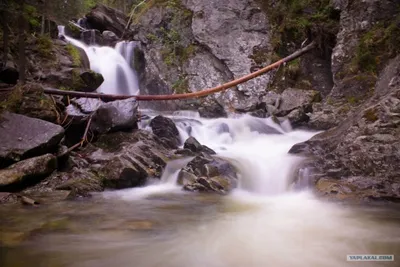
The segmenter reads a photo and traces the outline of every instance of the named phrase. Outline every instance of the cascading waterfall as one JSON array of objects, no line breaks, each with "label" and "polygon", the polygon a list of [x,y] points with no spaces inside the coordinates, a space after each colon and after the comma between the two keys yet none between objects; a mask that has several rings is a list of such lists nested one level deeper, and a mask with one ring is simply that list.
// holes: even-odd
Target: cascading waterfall
[{"label": "cascading waterfall", "polygon": [[[135,45],[125,45],[125,40],[117,44],[115,48],[108,47],[88,46],[82,42],[65,35],[65,26],[59,26],[59,36],[62,36],[71,44],[84,50],[89,58],[90,64],[90,68],[94,71],[102,74],[104,79],[103,83],[97,90],[97,92],[109,94],[126,95],[135,95],[139,94],[139,87],[137,77],[130,65],[132,61],[132,54],[133,52],[128,49],[134,49]],[[125,47],[125,53],[120,53],[120,47]]]}]

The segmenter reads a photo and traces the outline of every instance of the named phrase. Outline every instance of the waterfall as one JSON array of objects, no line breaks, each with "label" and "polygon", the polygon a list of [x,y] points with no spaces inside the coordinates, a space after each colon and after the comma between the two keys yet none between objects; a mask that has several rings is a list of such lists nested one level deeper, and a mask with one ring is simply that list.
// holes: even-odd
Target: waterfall
[{"label": "waterfall", "polygon": [[[133,50],[135,46],[123,41],[117,44],[115,48],[107,47],[100,47],[93,45],[88,46],[82,42],[65,35],[65,26],[59,26],[59,36],[64,38],[71,44],[84,50],[89,58],[91,70],[102,74],[104,79],[103,83],[97,90],[97,92],[108,94],[127,95],[139,95],[139,88],[137,76],[134,70],[130,67],[130,63],[132,60]],[[121,47],[124,47],[125,53],[121,53]]]}]

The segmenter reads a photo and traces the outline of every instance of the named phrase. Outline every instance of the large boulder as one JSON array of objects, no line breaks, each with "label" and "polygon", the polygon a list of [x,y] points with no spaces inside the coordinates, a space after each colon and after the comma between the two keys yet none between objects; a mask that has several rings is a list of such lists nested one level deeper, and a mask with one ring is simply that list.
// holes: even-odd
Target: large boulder
[{"label": "large boulder", "polygon": [[119,11],[106,6],[101,4],[97,4],[86,16],[86,20],[90,27],[98,30],[101,32],[108,30],[114,32],[117,36],[121,37],[125,30],[126,24],[127,26],[128,19],[126,15]]},{"label": "large boulder", "polygon": [[278,109],[277,115],[282,116],[286,116],[291,112],[296,109],[300,109],[306,112],[310,112],[312,108],[312,104],[321,100],[320,92],[312,90],[302,90],[294,88],[289,88],[284,90],[280,98],[280,103]]},{"label": "large boulder", "polygon": [[64,135],[64,129],[60,126],[49,122],[12,113],[5,112],[0,115],[0,134],[1,138],[0,147],[0,167],[6,166],[14,162],[30,157],[44,154],[54,152]]},{"label": "large boulder", "polygon": [[57,122],[60,116],[59,112],[61,111],[52,98],[48,95],[44,94],[42,85],[36,84],[27,84],[21,88],[19,87],[15,87],[9,96],[6,102],[6,109],[13,112],[30,117],[45,120],[51,122]]},{"label": "large boulder", "polygon": [[84,83],[86,85],[81,88],[77,88],[80,90],[78,91],[91,92],[97,90],[104,81],[104,79],[102,75],[91,70],[87,70],[89,71],[85,71],[80,74],[80,77]]},{"label": "large boulder", "polygon": [[175,124],[172,119],[159,115],[157,116],[151,120],[150,125],[154,134],[164,141],[172,148],[177,148],[180,144],[180,137],[179,132]]},{"label": "large boulder", "polygon": [[52,173],[57,167],[57,160],[55,156],[51,154],[47,154],[45,155],[27,159],[16,163],[10,166],[5,169],[0,170],[0,190],[17,190],[29,185],[36,183],[42,178]]},{"label": "large boulder", "polygon": [[123,100],[119,100],[102,104],[96,110],[93,115],[91,125],[91,130],[97,133],[104,133],[112,131],[123,130],[129,130],[137,128],[138,114],[138,102],[133,98]]},{"label": "large boulder", "polygon": [[[65,190],[71,190],[80,195],[86,196],[90,191],[101,191],[106,188],[113,189],[120,189],[134,187],[142,185],[146,183],[148,177],[160,177],[168,159],[172,155],[168,146],[162,141],[150,132],[142,130],[136,130],[132,132],[120,132],[108,133],[100,136],[97,141],[84,149],[80,154],[85,156],[81,156],[73,163],[73,169],[62,172],[61,171],[55,179],[59,182],[51,184],[54,188]],[[76,158],[73,154],[70,158]]]}]

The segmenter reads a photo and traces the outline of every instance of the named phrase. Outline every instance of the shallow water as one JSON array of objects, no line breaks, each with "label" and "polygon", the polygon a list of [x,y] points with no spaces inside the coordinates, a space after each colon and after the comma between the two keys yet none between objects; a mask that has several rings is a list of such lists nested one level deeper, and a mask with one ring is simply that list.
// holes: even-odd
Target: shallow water
[{"label": "shallow water", "polygon": [[[126,199],[123,194],[111,196],[101,194],[95,195],[91,200],[65,202],[37,207],[0,207],[1,219],[0,225],[2,235],[8,234],[8,243],[1,247],[1,266],[116,266],[172,266],[216,266],[352,266],[356,264],[363,266],[399,266],[394,262],[373,262],[355,263],[346,261],[346,254],[381,254],[400,255],[400,214],[398,206],[351,206],[324,202],[315,198],[310,192],[291,193],[270,197],[260,197],[240,190],[228,196],[221,196],[170,192],[166,193],[151,193],[142,199]],[[124,190],[126,195],[132,194],[132,190]]]}]

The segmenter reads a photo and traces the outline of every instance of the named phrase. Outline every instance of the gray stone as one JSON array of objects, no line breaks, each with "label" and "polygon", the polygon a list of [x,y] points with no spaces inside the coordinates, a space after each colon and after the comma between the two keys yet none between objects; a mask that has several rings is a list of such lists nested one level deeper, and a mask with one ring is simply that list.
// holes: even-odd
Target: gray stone
[{"label": "gray stone", "polygon": [[112,46],[112,48],[119,39],[117,35],[114,32],[106,30],[107,31],[103,31],[103,33],[102,33],[104,45]]},{"label": "gray stone", "polygon": [[206,146],[200,144],[195,138],[191,136],[185,141],[184,145],[184,149],[188,149],[193,152],[196,153],[204,152],[210,154],[216,154],[216,152]]},{"label": "gray stone", "polygon": [[0,115],[0,134],[1,138],[0,147],[0,166],[6,166],[12,163],[29,157],[36,156],[55,151],[64,134],[64,130],[61,126],[48,122],[12,113],[5,112]]},{"label": "gray stone", "polygon": [[211,192],[224,194],[229,192],[237,186],[237,177],[235,168],[228,162],[222,159],[208,155],[209,154],[202,153],[189,162],[179,173],[178,178],[178,183],[182,185],[184,189],[188,191]]},{"label": "gray stone", "polygon": [[165,117],[159,115],[152,119],[150,123],[150,127],[151,127],[154,134],[158,137],[165,141],[172,148],[177,148],[180,144],[180,139],[179,132],[175,124],[172,119]]},{"label": "gray stone", "polygon": [[114,32],[117,36],[121,37],[125,30],[125,26],[127,25],[128,19],[125,14],[120,11],[111,8],[101,4],[97,4],[96,7],[91,10],[86,16],[87,22],[89,26],[93,29],[99,30],[101,32],[108,30]]},{"label": "gray stone", "polygon": [[105,133],[111,131],[137,129],[138,113],[138,102],[133,98],[124,100],[119,100],[102,104],[97,108],[92,117],[91,130],[97,133]]},{"label": "gray stone", "polygon": [[288,114],[295,109],[302,108],[305,112],[309,112],[311,108],[313,103],[320,100],[320,94],[318,91],[310,90],[303,90],[292,88],[288,88],[282,93],[281,97],[282,101],[279,106],[277,115],[284,116]]},{"label": "gray stone", "polygon": [[23,188],[27,185],[31,185],[37,182],[42,178],[52,173],[57,167],[57,160],[55,156],[51,154],[46,154],[44,155],[27,159],[16,163],[10,166],[5,169],[0,170],[0,190],[12,188],[14,190]]}]

